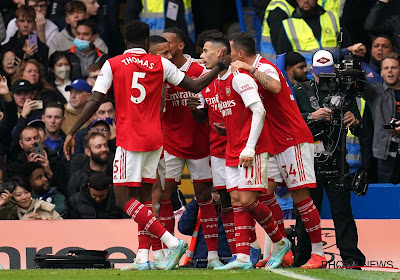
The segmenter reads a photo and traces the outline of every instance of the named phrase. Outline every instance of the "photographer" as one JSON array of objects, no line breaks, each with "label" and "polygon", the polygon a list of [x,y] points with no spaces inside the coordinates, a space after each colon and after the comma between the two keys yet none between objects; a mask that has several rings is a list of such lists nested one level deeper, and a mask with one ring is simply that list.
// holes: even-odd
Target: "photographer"
[{"label": "photographer", "polygon": [[392,176],[398,176],[395,171],[395,163],[398,152],[400,138],[399,137],[399,132],[395,130],[396,124],[389,129],[384,128],[384,125],[389,124],[393,118],[400,120],[400,63],[398,55],[392,52],[383,56],[381,63],[381,75],[383,79],[382,83],[368,85],[363,97],[371,109],[374,122],[374,131],[372,148],[374,157],[377,158],[378,166],[378,177],[379,183],[392,183]]},{"label": "photographer", "polygon": [[[300,83],[293,88],[300,111],[313,133],[314,140],[318,140],[315,145],[315,151],[322,154],[326,151],[333,153],[329,156],[324,156],[322,164],[317,162],[322,158],[315,158],[316,163],[315,167],[317,182],[317,189],[310,189],[310,194],[320,212],[322,201],[324,187],[330,203],[332,216],[335,226],[336,240],[344,266],[362,266],[365,262],[365,257],[357,247],[358,239],[357,229],[352,212],[350,201],[350,193],[346,188],[348,181],[342,180],[343,176],[328,176],[320,173],[321,169],[327,171],[336,171],[343,172],[340,167],[340,159],[342,154],[340,142],[344,139],[339,139],[341,131],[340,128],[342,120],[345,126],[351,130],[354,135],[358,135],[361,125],[360,121],[361,117],[354,97],[349,98],[349,104],[344,104],[343,119],[341,120],[340,112],[342,108],[332,110],[324,106],[324,99],[333,92],[320,89],[320,73],[334,73],[334,67],[333,57],[331,53],[325,50],[321,50],[314,53],[311,71],[314,78],[310,82]],[[296,210],[296,230],[298,234],[298,251],[296,255],[295,266],[300,265],[308,259],[311,250],[310,241],[299,216]],[[346,162],[344,168],[344,173],[348,174],[349,167]],[[338,190],[337,186],[343,184],[345,186],[343,190]]]}]

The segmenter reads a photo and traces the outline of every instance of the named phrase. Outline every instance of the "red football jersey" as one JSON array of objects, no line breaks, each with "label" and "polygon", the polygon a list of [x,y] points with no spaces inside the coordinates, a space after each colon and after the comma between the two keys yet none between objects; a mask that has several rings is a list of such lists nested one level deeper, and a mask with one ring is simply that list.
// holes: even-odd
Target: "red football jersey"
[{"label": "red football jersey", "polygon": [[216,87],[219,79],[215,78],[201,93],[205,101],[205,108],[208,108],[209,132],[210,151],[210,155],[220,158],[225,158],[227,138],[224,136],[219,135],[214,127],[213,123],[223,123],[224,119],[218,106],[219,102],[219,98]]},{"label": "red football jersey", "polygon": [[113,83],[116,111],[117,145],[125,149],[131,151],[141,151],[145,152],[159,149],[162,145],[162,140],[160,116],[160,111],[162,84],[165,79],[174,84],[178,84],[184,79],[184,73],[180,72],[179,69],[166,59],[148,54],[142,49],[130,49],[123,54],[107,60],[103,66],[94,86],[92,91],[96,91],[106,94]]},{"label": "red football jersey", "polygon": [[277,154],[285,150],[290,147],[304,142],[313,143],[313,137],[307,125],[302,117],[299,109],[285,78],[279,69],[272,63],[259,55],[258,54],[253,66],[258,70],[266,73],[275,71],[271,67],[275,69],[278,74],[282,88],[278,94],[274,94],[266,90],[256,81],[258,83],[260,95],[266,111],[266,119],[268,135],[268,152],[271,154]]},{"label": "red football jersey", "polygon": [[[220,101],[219,106],[221,113],[224,118],[227,137],[226,160],[226,166],[237,166],[239,163],[239,158],[241,151],[245,148],[250,132],[252,116],[252,111],[246,107],[255,102],[261,102],[258,91],[258,87],[253,78],[246,72],[239,70],[231,74],[230,67],[227,72],[218,80],[217,89]],[[256,154],[267,152],[267,145],[268,137],[265,124],[255,148]]]},{"label": "red football jersey", "polygon": [[[180,158],[195,159],[203,158],[210,155],[208,137],[208,132],[209,128],[207,122],[200,124],[194,119],[187,105],[187,97],[196,94],[168,83],[166,86],[167,92],[166,96],[165,109],[162,120],[164,143],[164,149],[169,153]],[[191,58],[189,56],[187,62],[179,69],[191,78],[199,78],[205,70],[205,68],[197,63]]]}]

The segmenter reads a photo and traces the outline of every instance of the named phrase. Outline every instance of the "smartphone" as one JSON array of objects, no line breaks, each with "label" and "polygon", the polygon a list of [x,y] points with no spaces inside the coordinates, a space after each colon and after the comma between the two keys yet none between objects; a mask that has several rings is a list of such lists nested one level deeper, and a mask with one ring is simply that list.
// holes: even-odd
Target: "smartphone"
[{"label": "smartphone", "polygon": [[38,109],[43,109],[43,101],[41,100],[35,100],[35,108]]},{"label": "smartphone", "polygon": [[35,154],[39,154],[43,156],[45,156],[45,154],[42,143],[40,142],[35,142],[34,145],[34,152]]},{"label": "smartphone", "polygon": [[35,52],[38,52],[38,36],[35,34],[32,34],[28,35],[28,42],[29,46],[33,46],[31,45],[35,44],[36,48]]},{"label": "smartphone", "polygon": [[5,193],[6,189],[7,190],[12,194],[15,189],[17,185],[17,183],[15,182],[4,182],[0,184],[0,193]]}]

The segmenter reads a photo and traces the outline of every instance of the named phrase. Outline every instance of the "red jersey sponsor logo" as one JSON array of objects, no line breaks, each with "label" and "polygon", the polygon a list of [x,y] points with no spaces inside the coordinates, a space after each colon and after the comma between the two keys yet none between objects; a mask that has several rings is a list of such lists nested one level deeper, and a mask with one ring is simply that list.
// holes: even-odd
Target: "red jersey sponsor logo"
[{"label": "red jersey sponsor logo", "polygon": [[209,105],[207,106],[213,107],[211,108],[215,111],[218,111],[218,107],[219,101],[218,94],[217,94],[213,97],[209,97],[205,98],[205,102]]},{"label": "red jersey sponsor logo", "polygon": [[218,105],[219,109],[220,110],[223,117],[227,116],[232,115],[232,111],[231,107],[237,106],[236,105],[236,101],[234,100],[229,100],[225,101],[221,101]]},{"label": "red jersey sponsor logo", "polygon": [[178,91],[174,93],[168,93],[167,96],[166,101],[171,101],[171,105],[174,106],[186,106],[187,102],[187,98],[190,96],[194,96],[195,94],[191,92],[187,91],[182,92]]}]

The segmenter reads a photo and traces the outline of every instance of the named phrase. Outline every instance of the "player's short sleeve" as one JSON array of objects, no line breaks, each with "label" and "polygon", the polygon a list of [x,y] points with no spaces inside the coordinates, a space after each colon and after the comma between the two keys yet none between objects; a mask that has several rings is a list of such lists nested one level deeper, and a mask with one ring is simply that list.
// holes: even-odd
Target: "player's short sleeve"
[{"label": "player's short sleeve", "polygon": [[232,85],[234,90],[241,96],[245,106],[247,107],[253,103],[261,101],[258,91],[258,87],[256,83],[253,78],[249,75],[244,73],[236,73],[233,78],[232,81]]},{"label": "player's short sleeve", "polygon": [[176,86],[180,83],[181,83],[185,76],[185,74],[181,71],[173,64],[168,60],[164,58],[161,58],[162,63],[163,67],[163,80],[168,82]]},{"label": "player's short sleeve", "polygon": [[106,94],[112,85],[113,75],[109,61],[107,60],[103,65],[96,80],[95,84],[92,90],[92,92],[97,91],[101,93]]},{"label": "player's short sleeve", "polygon": [[280,82],[279,74],[277,70],[271,65],[267,64],[263,63],[265,64],[261,64],[257,69],[262,72],[273,78],[279,82]]}]

